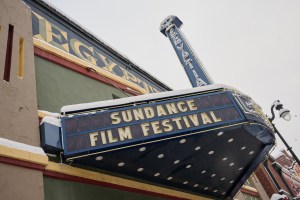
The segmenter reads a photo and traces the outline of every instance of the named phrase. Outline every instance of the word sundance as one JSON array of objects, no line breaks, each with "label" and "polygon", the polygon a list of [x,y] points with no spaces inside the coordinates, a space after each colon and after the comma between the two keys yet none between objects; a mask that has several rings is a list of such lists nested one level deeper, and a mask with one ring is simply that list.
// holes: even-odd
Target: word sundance
[{"label": "word sundance", "polygon": [[[171,103],[160,105],[151,106],[111,113],[111,125],[121,124],[123,126],[110,129],[89,133],[89,138],[91,147],[120,142],[128,140],[141,139],[157,135],[175,133],[193,130],[198,127],[224,121],[214,112],[216,111],[197,112],[197,106],[195,105],[193,100],[188,100],[184,101],[180,101],[176,103]],[[130,125],[123,125],[129,122],[135,122]]]}]

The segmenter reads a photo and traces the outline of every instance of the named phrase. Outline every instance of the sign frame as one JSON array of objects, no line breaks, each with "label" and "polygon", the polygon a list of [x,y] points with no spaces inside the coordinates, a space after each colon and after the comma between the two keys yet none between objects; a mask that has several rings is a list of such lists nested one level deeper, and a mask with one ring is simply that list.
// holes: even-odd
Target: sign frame
[{"label": "sign frame", "polygon": [[[207,132],[213,129],[220,129],[225,126],[229,124],[239,124],[245,121],[246,117],[237,104],[235,100],[230,91],[219,91],[215,92],[203,92],[192,94],[181,95],[170,98],[157,99],[157,103],[153,98],[148,105],[147,102],[136,105],[127,106],[123,107],[105,109],[105,107],[100,109],[104,109],[91,114],[101,114],[109,112],[116,112],[124,110],[128,110],[134,108],[140,108],[151,105],[155,106],[164,104],[174,102],[182,101],[190,99],[194,99],[198,97],[204,97],[216,95],[226,95],[229,99],[232,105],[223,106],[219,106],[216,108],[208,108],[200,110],[196,110],[191,112],[185,113],[181,113],[174,115],[162,117],[156,117],[149,119],[143,120],[143,122],[131,122],[126,124],[126,126],[132,126],[138,124],[145,123],[149,123],[158,120],[160,120],[182,116],[190,114],[213,111],[218,110],[229,108],[234,108],[237,112],[240,118],[235,120],[229,120],[225,122],[221,122],[189,128],[190,129],[173,131],[169,133],[165,133],[157,135],[152,135],[145,138],[141,137],[141,138],[114,143],[108,144],[105,147],[101,148],[98,146],[72,151],[68,151],[68,137],[65,131],[66,125],[66,121],[69,117],[62,117],[62,131],[64,150],[64,155],[67,157],[79,156],[77,155],[83,156],[87,151],[87,155],[88,155],[128,148],[135,146],[167,140],[169,140],[180,137],[184,137],[189,135],[202,133]],[[89,116],[90,114],[83,113],[83,114],[73,116],[73,118],[79,118],[83,116]],[[102,128],[94,131],[98,131],[110,129],[116,127],[112,125],[112,126]],[[85,131],[78,134],[88,134],[92,131]],[[120,127],[124,127],[124,123],[123,125]]]}]

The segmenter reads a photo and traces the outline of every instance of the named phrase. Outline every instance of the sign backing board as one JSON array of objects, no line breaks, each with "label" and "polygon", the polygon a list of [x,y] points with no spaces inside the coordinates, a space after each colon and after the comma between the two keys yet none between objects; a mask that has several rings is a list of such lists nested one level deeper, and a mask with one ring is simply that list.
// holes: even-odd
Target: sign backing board
[{"label": "sign backing board", "polygon": [[230,92],[219,92],[208,94],[199,94],[186,97],[180,97],[173,99],[159,100],[158,102],[153,101],[146,103],[113,109],[105,109],[95,112],[80,114],[70,117],[62,117],[62,126],[64,134],[64,150],[66,156],[88,152],[96,151],[98,152],[116,149],[127,146],[137,145],[140,143],[148,143],[180,137],[187,134],[190,135],[206,129],[210,129],[219,126],[240,122],[245,120],[242,113],[233,100]]}]

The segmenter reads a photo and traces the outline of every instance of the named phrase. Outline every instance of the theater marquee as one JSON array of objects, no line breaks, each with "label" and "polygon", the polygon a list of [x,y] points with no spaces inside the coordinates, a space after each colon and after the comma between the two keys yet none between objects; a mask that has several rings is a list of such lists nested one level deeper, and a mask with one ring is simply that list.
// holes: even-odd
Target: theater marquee
[{"label": "theater marquee", "polygon": [[273,127],[260,108],[251,98],[229,87],[221,85],[211,85],[179,91],[172,91],[155,94],[151,94],[121,99],[64,106],[61,110],[62,118],[45,120],[41,126],[41,135],[42,145],[46,152],[55,153],[63,153],[67,162],[126,175],[151,182],[218,199],[232,198],[274,145],[275,140]]},{"label": "theater marquee", "polygon": [[103,108],[99,111],[90,113],[78,114],[75,116],[62,118],[62,123],[65,145],[65,155],[70,155],[97,150],[97,152],[116,149],[121,147],[139,144],[140,142],[145,143],[149,143],[161,140],[171,139],[178,136],[195,134],[204,129],[208,130],[214,127],[220,127],[233,122],[243,121],[244,117],[237,106],[234,102],[229,92],[219,92],[211,94],[204,94],[192,95],[188,97],[179,97],[172,99],[161,100],[157,102],[152,102],[120,108],[112,109],[107,109]]}]

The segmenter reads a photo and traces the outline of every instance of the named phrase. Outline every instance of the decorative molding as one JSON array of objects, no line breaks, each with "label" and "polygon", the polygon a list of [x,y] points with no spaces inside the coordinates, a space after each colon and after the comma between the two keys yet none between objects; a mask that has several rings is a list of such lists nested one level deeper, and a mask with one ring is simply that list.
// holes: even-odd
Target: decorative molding
[{"label": "decorative molding", "polygon": [[[48,59],[55,59],[60,61],[59,65],[60,64],[64,63],[63,66],[67,66],[73,70],[84,74],[85,74],[86,76],[88,71],[90,75],[92,73],[94,74],[93,78],[97,78],[99,80],[103,81],[106,79],[105,83],[110,83],[110,85],[114,85],[111,83],[115,82],[121,85],[129,91],[131,91],[135,93],[148,94],[148,92],[144,89],[135,84],[130,82],[115,75],[103,69],[74,56],[55,47],[47,43],[35,38],[33,38],[33,40],[34,46],[39,48],[39,49],[49,53],[53,56],[56,56],[54,57],[48,56],[42,53],[35,49],[35,54]],[[74,66],[82,68],[80,71],[75,69]],[[65,62],[62,61],[69,61],[69,63]]]},{"label": "decorative molding", "polygon": [[258,118],[261,118],[268,127],[269,128],[274,132],[274,128],[271,123],[267,117],[262,111],[261,107],[252,100],[252,98],[235,90],[235,91],[232,92],[233,95],[237,101],[239,105],[244,112],[246,114],[254,116]]},{"label": "decorative molding", "polygon": [[17,142],[2,138],[0,138],[0,156],[13,159],[24,161],[31,163],[42,165],[47,165],[48,163],[48,157],[40,147],[36,147],[29,145]]},{"label": "decorative molding", "polygon": [[185,199],[206,200],[210,200],[207,198],[195,195],[174,190],[152,185],[144,183],[122,178],[116,177],[109,175],[83,169],[74,167],[61,163],[57,163],[49,162],[44,173],[47,176],[55,178],[86,183],[96,185],[118,189],[137,193],[146,194],[160,197],[168,199]]}]

